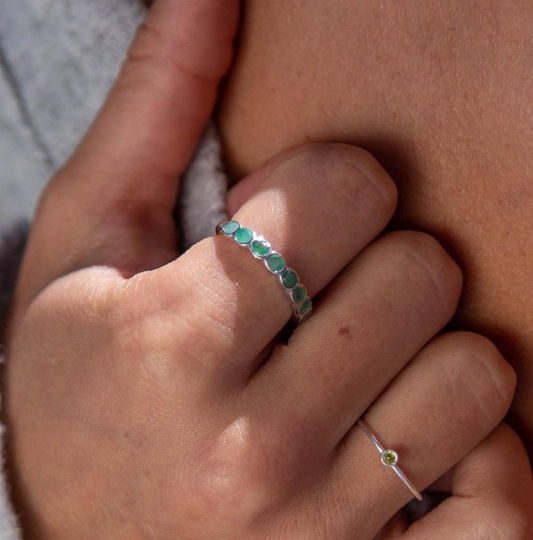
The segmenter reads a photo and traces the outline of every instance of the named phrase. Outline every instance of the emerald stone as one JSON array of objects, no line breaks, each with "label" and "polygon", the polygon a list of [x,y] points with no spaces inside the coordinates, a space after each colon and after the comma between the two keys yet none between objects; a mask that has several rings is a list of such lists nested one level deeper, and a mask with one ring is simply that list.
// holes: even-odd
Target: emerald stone
[{"label": "emerald stone", "polygon": [[291,289],[297,285],[299,279],[297,273],[292,270],[288,270],[283,274],[282,279],[283,286],[289,289]]},{"label": "emerald stone", "polygon": [[307,294],[306,288],[303,286],[297,286],[292,292],[292,297],[293,301],[297,304],[301,302],[306,298]]},{"label": "emerald stone", "polygon": [[251,244],[251,249],[254,254],[260,257],[264,257],[266,255],[270,252],[270,248],[269,243],[263,240],[254,240]]},{"label": "emerald stone", "polygon": [[283,271],[286,265],[285,261],[281,255],[275,253],[268,256],[265,260],[268,268],[273,272],[279,273],[279,272]]},{"label": "emerald stone", "polygon": [[298,311],[300,315],[302,315],[306,313],[310,308],[312,303],[311,299],[306,299],[301,305]]},{"label": "emerald stone", "polygon": [[234,237],[236,241],[240,244],[247,244],[251,241],[253,237],[253,233],[251,229],[245,228],[241,228],[235,232]]},{"label": "emerald stone", "polygon": [[238,222],[234,221],[229,221],[223,225],[222,228],[223,231],[226,235],[230,235],[234,233],[240,228],[240,224]]},{"label": "emerald stone", "polygon": [[382,452],[381,456],[381,460],[384,465],[391,467],[395,465],[398,461],[398,457],[397,453],[393,450],[391,449],[387,449]]}]

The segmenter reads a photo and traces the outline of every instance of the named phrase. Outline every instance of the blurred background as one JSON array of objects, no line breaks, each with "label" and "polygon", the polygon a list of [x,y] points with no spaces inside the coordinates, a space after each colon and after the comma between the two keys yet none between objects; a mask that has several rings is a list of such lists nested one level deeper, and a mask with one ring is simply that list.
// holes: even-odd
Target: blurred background
[{"label": "blurred background", "polygon": [[22,219],[30,219],[40,192],[52,173],[64,162],[80,139],[98,110],[119,68],[133,34],[146,9],[140,0],[2,0],[0,7],[0,233]]}]

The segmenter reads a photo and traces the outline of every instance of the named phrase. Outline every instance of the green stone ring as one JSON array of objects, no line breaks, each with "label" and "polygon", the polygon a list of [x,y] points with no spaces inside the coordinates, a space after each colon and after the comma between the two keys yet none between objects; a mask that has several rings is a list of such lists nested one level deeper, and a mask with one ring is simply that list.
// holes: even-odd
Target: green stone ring
[{"label": "green stone ring", "polygon": [[307,293],[307,289],[301,284],[298,274],[294,270],[287,266],[285,259],[277,252],[272,249],[269,242],[249,228],[242,226],[239,222],[232,220],[223,220],[216,227],[216,234],[221,234],[234,240],[238,245],[248,248],[251,254],[257,259],[262,260],[268,270],[279,278],[280,283],[287,294],[290,301],[293,312],[292,318],[296,323],[300,323],[307,319],[311,314],[313,309],[311,299]]},{"label": "green stone ring", "polygon": [[396,451],[392,449],[385,449],[365,422],[360,418],[357,423],[369,438],[380,453],[381,457],[381,462],[387,467],[393,470],[404,484],[419,501],[421,501],[422,497],[420,493],[399,467],[397,465],[399,457]]}]

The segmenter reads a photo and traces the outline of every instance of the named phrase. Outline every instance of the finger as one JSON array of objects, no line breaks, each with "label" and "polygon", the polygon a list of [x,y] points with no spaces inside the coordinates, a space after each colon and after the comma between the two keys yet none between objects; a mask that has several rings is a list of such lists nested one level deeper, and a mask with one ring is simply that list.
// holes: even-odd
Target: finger
[{"label": "finger", "polygon": [[107,178],[102,181],[106,190],[119,191],[117,199],[122,201],[125,194],[132,194],[132,190],[140,190],[139,199],[146,197],[169,210],[173,209],[178,177],[186,169],[215,103],[219,82],[229,67],[233,52],[233,39],[235,35],[238,15],[238,2],[233,0],[222,2],[214,0],[156,0],[137,33],[113,91],[74,160],[86,160],[101,169],[112,168],[116,180],[110,186]]},{"label": "finger", "polygon": [[214,106],[219,82],[230,65],[238,15],[238,0],[156,0],[139,29],[117,81],[104,107],[75,154],[49,186],[37,213],[28,256],[37,288],[72,269],[95,264],[105,264],[117,267],[126,275],[166,263],[175,256],[176,234],[172,218],[179,178],[186,168]]},{"label": "finger", "polygon": [[422,233],[403,231],[387,234],[365,249],[324,292],[317,303],[314,315],[297,329],[286,346],[279,347],[251,382],[250,391],[257,399],[259,409],[269,412],[265,421],[275,433],[290,426],[308,440],[315,440],[314,448],[317,453],[327,452],[337,445],[358,418],[396,375],[451,318],[456,308],[462,284],[461,271],[436,240]]},{"label": "finger", "polygon": [[505,424],[501,424],[454,468],[452,488],[452,496],[423,518],[408,528],[402,537],[407,540],[451,538],[465,537],[473,540],[496,539],[522,539],[533,538],[533,517],[531,513],[531,502],[533,498],[533,486],[532,473],[527,454],[521,441],[514,431]]},{"label": "finger", "polygon": [[[395,185],[369,154],[360,149],[346,145],[316,144],[293,150],[290,156],[272,170],[253,195],[239,210],[234,218],[265,237],[284,257],[288,266],[295,269],[310,295],[315,295],[367,244],[383,229],[393,213],[396,197]],[[155,297],[159,305],[175,311],[186,324],[200,330],[193,343],[186,345],[196,356],[201,355],[220,383],[230,380],[235,384],[247,378],[254,369],[257,356],[289,319],[291,311],[288,295],[281,285],[279,277],[272,274],[246,250],[224,236],[215,236],[198,243],[173,263],[141,277],[144,286],[138,288],[147,310],[152,312]],[[264,171],[259,170],[253,174],[264,175]],[[130,285],[135,289],[136,277]]]},{"label": "finger", "polygon": [[[365,420],[384,446],[396,450],[399,456],[398,465],[419,491],[430,485],[476,447],[501,421],[511,403],[516,380],[513,370],[489,341],[475,334],[455,333],[443,335],[431,342],[397,377],[365,414]],[[354,508],[349,501],[358,501],[357,508],[353,510],[352,522],[348,517],[346,522],[358,532],[361,538],[372,538],[413,496],[392,470],[385,468],[381,463],[379,453],[365,433],[356,424],[334,452],[329,479],[321,487],[324,501],[334,501],[334,507],[328,509],[330,514],[339,508]]]},{"label": "finger", "polygon": [[256,192],[263,181],[268,178],[271,173],[285,161],[297,152],[306,147],[298,146],[289,148],[275,155],[265,162],[258,170],[241,180],[228,190],[226,197],[226,205],[228,214],[231,216],[235,215],[245,202]]}]

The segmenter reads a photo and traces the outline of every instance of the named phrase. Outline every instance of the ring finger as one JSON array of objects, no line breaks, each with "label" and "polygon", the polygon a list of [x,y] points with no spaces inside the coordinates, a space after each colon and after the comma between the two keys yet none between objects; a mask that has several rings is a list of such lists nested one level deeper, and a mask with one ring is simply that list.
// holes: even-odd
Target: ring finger
[{"label": "ring finger", "polygon": [[[441,336],[430,343],[398,376],[366,413],[365,420],[382,444],[398,452],[398,465],[420,491],[430,485],[463,458],[499,424],[509,407],[514,390],[515,378],[513,370],[489,341],[478,335],[458,332]],[[337,516],[339,508],[343,508],[346,530],[339,530],[338,538],[352,537],[355,531],[358,538],[372,538],[413,496],[396,475],[381,464],[379,453],[365,433],[356,424],[335,451],[327,481],[320,488],[322,501],[327,501],[326,515]],[[346,509],[355,509],[351,501],[360,501],[351,518],[346,516]]]}]

